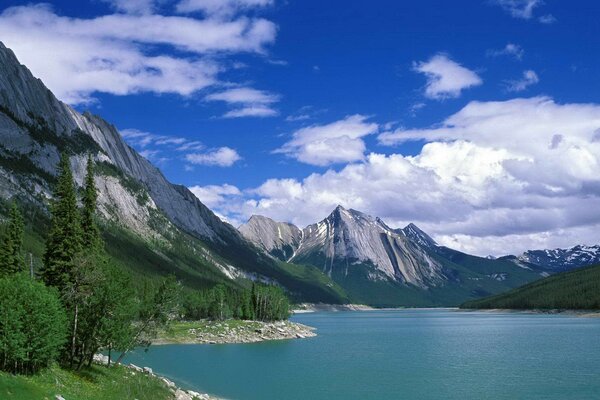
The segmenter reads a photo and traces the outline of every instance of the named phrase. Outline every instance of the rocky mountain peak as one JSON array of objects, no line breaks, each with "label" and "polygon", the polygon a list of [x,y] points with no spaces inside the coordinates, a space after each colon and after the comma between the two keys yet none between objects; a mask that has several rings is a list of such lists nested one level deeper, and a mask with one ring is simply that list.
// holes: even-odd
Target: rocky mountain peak
[{"label": "rocky mountain peak", "polygon": [[417,243],[422,246],[430,248],[437,246],[437,243],[427,234],[417,226],[413,223],[409,223],[406,227],[401,230],[404,235]]}]

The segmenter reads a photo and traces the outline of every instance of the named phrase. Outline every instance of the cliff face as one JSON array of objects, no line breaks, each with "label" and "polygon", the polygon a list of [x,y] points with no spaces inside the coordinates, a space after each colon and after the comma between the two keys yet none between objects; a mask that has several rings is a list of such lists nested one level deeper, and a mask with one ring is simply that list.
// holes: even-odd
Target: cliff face
[{"label": "cliff face", "polygon": [[[155,206],[162,211],[173,224],[182,229],[205,239],[220,240],[239,239],[237,232],[230,226],[222,222],[187,189],[169,183],[160,171],[126,144],[114,126],[97,116],[88,113],[80,114],[69,106],[59,101],[44,85],[40,80],[35,78],[25,66],[20,65],[11,50],[0,44],[0,106],[6,111],[0,115],[3,151],[10,154],[29,158],[35,166],[50,174],[54,174],[60,151],[70,144],[74,147],[81,144],[81,151],[76,151],[72,161],[76,177],[81,177],[84,165],[82,154],[93,151],[98,161],[108,162],[125,175],[143,184]],[[125,204],[126,199],[120,199],[116,192],[111,197],[117,210],[129,214],[136,212]],[[37,135],[32,135],[30,127],[42,131]]]}]

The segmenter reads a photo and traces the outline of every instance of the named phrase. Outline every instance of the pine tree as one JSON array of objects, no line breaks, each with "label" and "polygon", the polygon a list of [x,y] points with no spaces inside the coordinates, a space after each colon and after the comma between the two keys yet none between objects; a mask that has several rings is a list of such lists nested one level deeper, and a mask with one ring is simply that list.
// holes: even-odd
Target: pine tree
[{"label": "pine tree", "polygon": [[54,200],[51,207],[51,226],[46,243],[46,249],[43,259],[44,263],[41,274],[46,284],[63,290],[70,278],[73,258],[82,248],[82,236],[79,211],[77,205],[76,193],[68,155],[63,153],[59,163],[59,174],[58,181],[54,195]]},{"label": "pine tree", "polygon": [[21,213],[15,201],[14,200],[9,215],[9,220],[3,241],[0,246],[0,275],[9,275],[24,270],[24,262],[22,250],[24,227],[23,218]]},{"label": "pine tree", "polygon": [[81,221],[82,235],[82,244],[84,249],[94,251],[101,250],[102,244],[100,236],[100,232],[95,219],[96,214],[97,192],[94,179],[94,164],[91,155],[89,155],[87,165],[87,171],[85,179],[85,187],[82,201],[83,205]]}]

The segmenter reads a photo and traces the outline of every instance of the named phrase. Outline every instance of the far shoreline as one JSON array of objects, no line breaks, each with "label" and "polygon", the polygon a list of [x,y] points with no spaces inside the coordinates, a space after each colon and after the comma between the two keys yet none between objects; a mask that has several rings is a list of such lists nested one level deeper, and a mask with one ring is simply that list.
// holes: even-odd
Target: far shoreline
[{"label": "far shoreline", "polygon": [[467,312],[475,312],[498,313],[530,314],[547,315],[557,315],[572,316],[584,318],[600,318],[600,310],[587,310],[565,309],[503,309],[499,308],[489,309],[465,308],[459,308],[456,310]]}]

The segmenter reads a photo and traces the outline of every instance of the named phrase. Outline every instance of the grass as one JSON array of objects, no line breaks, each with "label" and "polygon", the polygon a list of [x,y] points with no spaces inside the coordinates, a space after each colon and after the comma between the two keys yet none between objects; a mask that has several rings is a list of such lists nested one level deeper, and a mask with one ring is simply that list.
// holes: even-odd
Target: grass
[{"label": "grass", "polygon": [[549,309],[596,310],[600,309],[600,265],[594,266],[558,274],[529,284],[502,294],[478,300],[470,301],[462,304],[460,308],[491,309]]},{"label": "grass", "polygon": [[54,400],[55,396],[59,394],[68,400],[159,400],[172,399],[173,395],[159,379],[142,373],[135,372],[124,367],[119,366],[108,368],[100,366],[94,366],[77,373],[54,366],[34,376],[17,376],[0,372],[0,399],[31,400]]}]

